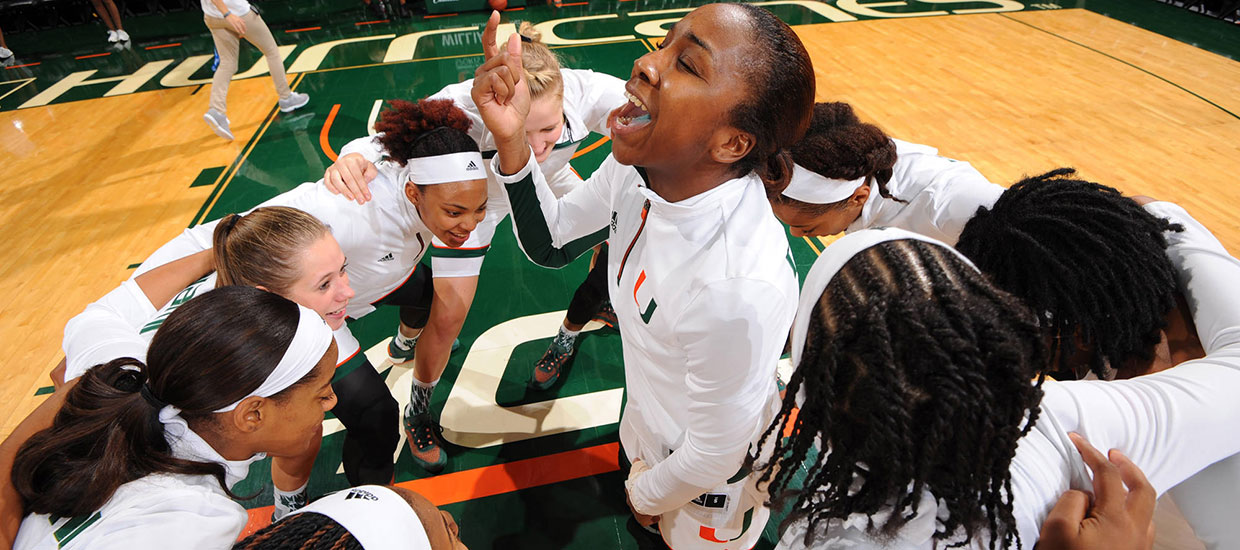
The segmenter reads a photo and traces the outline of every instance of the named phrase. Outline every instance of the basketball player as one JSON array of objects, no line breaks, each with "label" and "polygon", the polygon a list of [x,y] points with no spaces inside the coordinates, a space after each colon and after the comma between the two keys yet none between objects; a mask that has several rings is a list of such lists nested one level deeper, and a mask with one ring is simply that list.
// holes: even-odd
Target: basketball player
[{"label": "basketball player", "polygon": [[817,103],[807,136],[790,149],[796,164],[790,184],[772,203],[776,215],[788,225],[793,236],[824,236],[872,227],[887,226],[903,228],[954,244],[964,225],[979,207],[992,205],[1004,188],[989,182],[968,163],[938,156],[936,149],[891,138],[875,125],[860,122],[848,103]]},{"label": "basketball player", "polygon": [[[15,549],[100,549],[151,550],[170,547],[203,549],[228,547],[247,523],[247,512],[233,500],[232,487],[247,475],[250,464],[266,456],[296,456],[305,452],[319,432],[324,415],[336,403],[330,383],[337,352],[331,330],[317,313],[275,294],[237,285],[189,301],[168,317],[147,348],[142,341],[129,350],[148,359],[120,358],[92,368],[63,391],[64,398],[53,425],[30,436],[21,446],[12,466],[12,481],[27,514],[15,539]],[[136,301],[124,310],[137,313],[155,307],[142,292],[127,296]],[[121,324],[137,328],[146,318],[120,318]]]},{"label": "basketball player", "polygon": [[511,203],[517,236],[528,257],[543,266],[561,266],[608,237],[618,248],[608,259],[607,283],[622,335],[627,397],[619,432],[624,451],[633,462],[626,486],[629,505],[641,526],[657,526],[665,543],[674,548],[752,548],[769,516],[764,494],[744,466],[752,444],[770,419],[776,404],[775,365],[786,340],[798,286],[784,232],[770,213],[768,194],[780,191],[785,182],[780,151],[800,138],[813,110],[814,78],[808,54],[792,30],[766,10],[748,4],[710,4],[690,12],[671,29],[660,49],[637,59],[626,88],[629,101],[609,114],[613,154],[579,187],[557,200],[548,186],[524,135],[531,97],[520,69],[521,42],[514,37],[501,52],[493,40],[498,14],[493,15],[483,39],[486,62],[476,72],[472,96],[499,150],[492,166]]},{"label": "basketball player", "polygon": [[[1167,250],[1192,309],[1207,355],[1162,372],[1123,381],[1029,382],[1044,365],[1044,338],[1036,316],[1012,296],[995,288],[961,255],[940,242],[899,229],[869,230],[848,235],[827,248],[807,277],[792,338],[794,372],[780,416],[766,433],[775,443],[770,492],[777,495],[803,466],[810,469],[812,480],[796,492],[792,527],[782,535],[780,547],[931,548],[951,545],[978,548],[1032,547],[1055,501],[1067,488],[1089,490],[1089,476],[1068,435],[1074,431],[1101,448],[1118,449],[1145,472],[1157,494],[1240,450],[1233,428],[1240,419],[1240,314],[1240,306],[1230,289],[1240,266],[1205,228],[1172,203],[1151,203],[1145,208],[1186,228],[1182,233],[1169,232]],[[800,404],[798,417],[791,420],[790,411]]]},{"label": "basketball player", "polygon": [[[541,169],[548,175],[550,188],[559,198],[582,182],[568,163],[591,132],[609,135],[606,123],[608,112],[625,102],[622,80],[594,71],[561,68],[557,58],[527,21],[520,28],[523,70],[531,91],[531,113],[526,122],[526,135]],[[429,397],[447,365],[449,348],[445,343],[453,341],[460,332],[475,294],[478,275],[496,228],[510,211],[499,186],[488,169],[489,200],[487,216],[464,246],[454,250],[435,240],[430,251],[435,277],[435,298],[427,327],[423,333],[402,324],[389,346],[389,356],[394,363],[416,360],[413,394],[419,396],[404,411],[406,430],[426,430],[415,419],[428,418]],[[571,300],[566,319],[549,347],[533,369],[530,385],[536,389],[548,389],[573,359],[579,332],[590,319],[607,308],[605,279],[607,248],[605,243],[595,248],[592,269]],[[365,204],[369,197],[366,185],[382,155],[376,139],[358,139],[343,148],[338,162],[328,169],[324,179],[329,189]],[[468,114],[473,123],[470,134],[483,151],[495,151],[495,137],[485,128],[469,93],[474,83],[470,80],[447,86],[432,98],[450,99]],[[435,422],[429,439],[406,434],[414,459],[428,471],[440,471],[446,458]],[[605,310],[602,317],[615,318]]]}]

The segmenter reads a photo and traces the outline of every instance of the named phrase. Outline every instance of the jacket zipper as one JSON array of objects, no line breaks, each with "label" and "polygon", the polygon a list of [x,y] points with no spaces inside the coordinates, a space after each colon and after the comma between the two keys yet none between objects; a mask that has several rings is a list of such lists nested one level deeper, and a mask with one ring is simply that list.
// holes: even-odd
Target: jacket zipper
[{"label": "jacket zipper", "polygon": [[646,199],[643,205],[641,215],[641,223],[637,232],[623,255],[617,278],[617,285],[619,285],[621,279],[630,254],[638,239],[642,235],[646,223],[650,205],[649,199]]}]

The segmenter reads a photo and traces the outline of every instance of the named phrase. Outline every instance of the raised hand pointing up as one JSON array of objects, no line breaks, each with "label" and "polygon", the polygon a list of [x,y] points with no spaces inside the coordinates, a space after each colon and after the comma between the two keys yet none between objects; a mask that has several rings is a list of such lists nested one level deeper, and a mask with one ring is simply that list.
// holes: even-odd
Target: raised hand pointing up
[{"label": "raised hand pointing up", "polygon": [[502,172],[511,174],[518,171],[527,163],[530,153],[524,132],[525,122],[530,109],[530,96],[522,65],[522,47],[519,35],[513,34],[502,51],[495,42],[500,16],[499,11],[493,11],[482,37],[484,62],[476,71],[471,95],[485,124],[495,138]]}]

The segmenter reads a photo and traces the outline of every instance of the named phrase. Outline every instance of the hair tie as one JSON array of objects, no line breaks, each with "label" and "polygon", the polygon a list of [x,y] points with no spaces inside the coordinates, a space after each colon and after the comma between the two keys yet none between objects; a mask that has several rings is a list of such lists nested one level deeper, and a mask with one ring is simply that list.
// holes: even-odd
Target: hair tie
[{"label": "hair tie", "polygon": [[157,410],[161,410],[168,406],[168,404],[154,395],[149,385],[144,382],[139,391],[140,394],[145,401]]},{"label": "hair tie", "polygon": [[520,34],[520,40],[525,43],[532,43],[534,42],[533,38],[530,37],[522,34]]},{"label": "hair tie", "polygon": [[239,220],[243,216],[236,214],[232,214],[224,223],[223,231],[225,236],[229,235]]}]

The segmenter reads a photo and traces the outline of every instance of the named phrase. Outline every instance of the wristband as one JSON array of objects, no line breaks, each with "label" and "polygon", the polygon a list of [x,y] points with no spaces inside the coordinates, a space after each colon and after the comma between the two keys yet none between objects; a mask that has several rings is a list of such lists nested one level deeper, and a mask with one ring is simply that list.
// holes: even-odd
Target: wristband
[{"label": "wristband", "polygon": [[231,13],[230,11],[227,11],[222,14],[221,18],[225,18],[232,14]]}]

